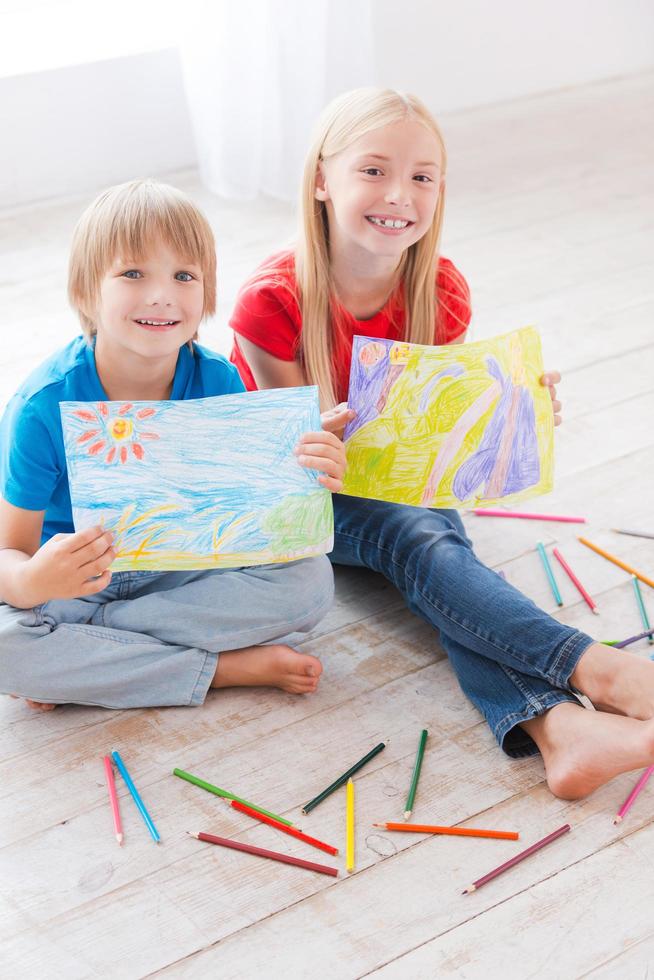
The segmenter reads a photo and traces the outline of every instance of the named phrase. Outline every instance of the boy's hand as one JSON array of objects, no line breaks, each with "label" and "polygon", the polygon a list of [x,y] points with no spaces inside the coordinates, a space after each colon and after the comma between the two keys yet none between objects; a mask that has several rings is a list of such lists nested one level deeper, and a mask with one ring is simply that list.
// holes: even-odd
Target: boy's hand
[{"label": "boy's hand", "polygon": [[547,372],[541,376],[540,381],[541,385],[548,387],[550,396],[552,401],[552,408],[554,415],[554,426],[561,425],[562,420],[560,412],[563,404],[556,398],[556,389],[555,385],[561,381],[561,374],[557,371],[552,372]]},{"label": "boy's hand", "polygon": [[307,468],[319,470],[322,474],[318,479],[321,484],[332,492],[337,493],[342,489],[346,464],[345,447],[339,438],[331,432],[324,431],[303,434],[295,451],[299,464]]},{"label": "boy's hand", "polygon": [[347,403],[342,403],[329,410],[321,414],[321,424],[324,431],[334,433],[340,439],[342,439],[345,427],[348,422],[355,418],[356,414],[354,410],[348,408]]},{"label": "boy's hand", "polygon": [[71,534],[55,534],[24,565],[25,587],[36,599],[33,606],[52,599],[66,599],[90,595],[101,591],[109,585],[111,573],[108,569],[116,555],[112,546],[113,534],[97,526]]}]

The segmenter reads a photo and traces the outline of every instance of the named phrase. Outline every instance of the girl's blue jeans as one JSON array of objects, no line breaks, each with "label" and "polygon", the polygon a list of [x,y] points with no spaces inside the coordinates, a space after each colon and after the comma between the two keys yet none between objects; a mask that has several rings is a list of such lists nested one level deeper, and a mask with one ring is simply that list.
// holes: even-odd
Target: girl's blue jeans
[{"label": "girl's blue jeans", "polygon": [[590,636],[558,622],[477,559],[458,513],[452,510],[431,510],[335,494],[335,545],[330,557],[333,563],[366,567],[384,575],[402,594],[410,610],[439,631],[440,639],[464,692],[483,714],[501,747],[512,757],[531,755],[539,750],[519,724],[540,715],[560,702],[571,701],[579,705],[569,681],[582,654],[593,641]]}]

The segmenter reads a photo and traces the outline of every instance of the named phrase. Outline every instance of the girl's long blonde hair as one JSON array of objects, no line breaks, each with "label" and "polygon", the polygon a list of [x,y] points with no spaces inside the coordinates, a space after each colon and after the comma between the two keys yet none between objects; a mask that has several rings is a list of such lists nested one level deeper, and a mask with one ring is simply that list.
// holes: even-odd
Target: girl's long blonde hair
[{"label": "girl's long blonde hair", "polygon": [[[316,176],[321,162],[342,151],[366,133],[405,119],[420,121],[437,139],[441,154],[441,176],[446,174],[446,152],[442,135],[432,115],[418,98],[389,89],[363,88],[348,92],[338,97],[327,106],[318,122],[313,143],[306,158],[300,197],[300,228],[295,255],[296,276],[302,320],[301,355],[308,382],[318,385],[325,408],[336,404],[334,352],[335,299],[330,267],[327,213],[325,203],[315,199]],[[398,281],[403,283],[405,319],[405,339],[412,343],[433,344],[437,309],[436,274],[444,205],[444,187],[443,183],[431,226],[424,236],[405,251],[398,268]]]}]

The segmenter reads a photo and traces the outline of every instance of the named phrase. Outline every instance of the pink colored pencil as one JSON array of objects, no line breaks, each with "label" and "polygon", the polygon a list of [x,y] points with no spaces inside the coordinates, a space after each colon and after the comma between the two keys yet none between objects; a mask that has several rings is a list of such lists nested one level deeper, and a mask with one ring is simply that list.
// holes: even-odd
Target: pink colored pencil
[{"label": "pink colored pencil", "polygon": [[122,826],[113,770],[109,756],[104,756],[103,760],[107,785],[110,799],[116,839],[121,846],[123,838]]},{"label": "pink colored pencil", "polygon": [[555,515],[538,513],[520,512],[497,509],[473,509],[473,513],[479,516],[486,516],[512,518],[543,520],[572,523],[586,523],[586,518],[582,517]]},{"label": "pink colored pencil", "polygon": [[558,549],[554,546],[553,554],[557,559],[593,613],[599,614],[597,605],[589,594],[585,589],[571,568]]},{"label": "pink colored pencil", "polygon": [[654,767],[649,767],[644,772],[634,788],[622,805],[613,821],[615,825],[619,824],[632,806],[636,799],[647,783],[650,777],[654,771]]}]

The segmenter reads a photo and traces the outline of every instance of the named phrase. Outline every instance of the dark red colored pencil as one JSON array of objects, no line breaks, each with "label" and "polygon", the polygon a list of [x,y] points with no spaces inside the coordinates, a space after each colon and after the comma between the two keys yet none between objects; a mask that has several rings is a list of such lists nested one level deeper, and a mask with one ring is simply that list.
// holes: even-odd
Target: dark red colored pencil
[{"label": "dark red colored pencil", "polygon": [[558,838],[572,829],[569,824],[565,824],[546,837],[532,845],[511,859],[480,878],[474,882],[464,890],[463,894],[467,894],[471,893],[488,882],[522,861],[529,856]]},{"label": "dark red colored pencil", "polygon": [[338,849],[335,847],[303,833],[295,827],[290,827],[284,824],[246,806],[233,799],[228,802],[233,808],[253,818],[269,825],[332,855],[338,854]]},{"label": "dark red colored pencil", "polygon": [[202,841],[229,848],[300,867],[320,873],[336,877],[338,873],[338,869],[311,862],[285,854],[265,849],[233,840],[201,832],[197,833],[190,833],[190,836]]}]

